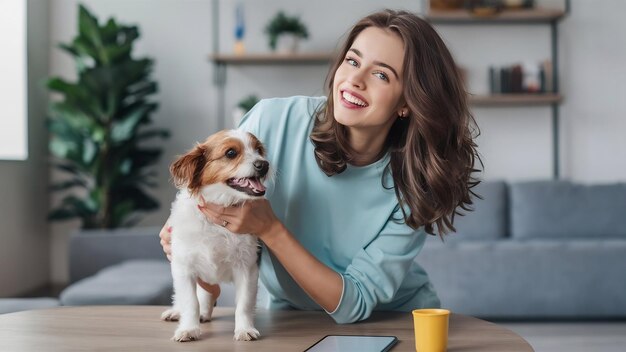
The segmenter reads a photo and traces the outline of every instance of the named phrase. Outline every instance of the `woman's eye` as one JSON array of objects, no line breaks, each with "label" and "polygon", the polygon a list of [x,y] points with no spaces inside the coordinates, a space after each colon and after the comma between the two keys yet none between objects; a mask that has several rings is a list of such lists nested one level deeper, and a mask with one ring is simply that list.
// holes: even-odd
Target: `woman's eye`
[{"label": "woman's eye", "polygon": [[376,75],[376,76],[381,79],[387,82],[389,81],[388,77],[385,73],[379,72],[378,72],[374,74]]},{"label": "woman's eye", "polygon": [[358,66],[358,64],[355,60],[350,58],[346,58],[346,61],[349,65],[354,66]]},{"label": "woman's eye", "polygon": [[226,157],[230,159],[232,159],[236,157],[238,152],[233,149],[228,149],[225,154]]}]

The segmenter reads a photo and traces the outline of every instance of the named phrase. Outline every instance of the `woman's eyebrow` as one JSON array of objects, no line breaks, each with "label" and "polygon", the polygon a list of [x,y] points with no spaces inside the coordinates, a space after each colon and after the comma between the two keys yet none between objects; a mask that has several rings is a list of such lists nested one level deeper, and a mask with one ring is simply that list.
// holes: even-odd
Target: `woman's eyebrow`
[{"label": "woman's eyebrow", "polygon": [[[396,70],[392,67],[389,65],[379,61],[374,61],[373,63],[376,65],[389,69],[395,76],[397,80],[399,77]],[[359,58],[363,58],[363,56],[361,52],[357,49],[353,48],[350,48],[349,51],[351,51],[355,53]]]}]

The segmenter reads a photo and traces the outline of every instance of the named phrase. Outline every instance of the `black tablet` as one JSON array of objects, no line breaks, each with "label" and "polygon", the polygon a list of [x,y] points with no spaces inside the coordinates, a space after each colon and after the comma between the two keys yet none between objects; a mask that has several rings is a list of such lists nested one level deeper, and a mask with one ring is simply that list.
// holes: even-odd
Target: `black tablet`
[{"label": "black tablet", "polygon": [[351,335],[327,335],[304,351],[309,352],[347,352],[351,351],[360,352],[385,352],[390,350],[398,341],[397,337],[393,336]]}]

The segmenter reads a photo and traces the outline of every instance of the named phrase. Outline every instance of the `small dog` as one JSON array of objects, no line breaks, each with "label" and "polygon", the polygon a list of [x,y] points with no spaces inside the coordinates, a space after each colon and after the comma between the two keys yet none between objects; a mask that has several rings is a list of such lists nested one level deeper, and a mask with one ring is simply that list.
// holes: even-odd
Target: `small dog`
[{"label": "small dog", "polygon": [[198,278],[211,284],[234,282],[236,293],[236,301],[234,340],[255,340],[261,335],[254,326],[254,313],[256,302],[258,273],[257,258],[258,243],[255,236],[248,234],[233,234],[226,228],[227,222],[217,224],[211,223],[197,207],[203,200],[226,207],[264,196],[266,189],[263,183],[269,175],[269,164],[265,157],[264,147],[253,134],[236,130],[225,130],[212,135],[208,139],[177,159],[169,168],[175,184],[180,190],[172,206],[169,223],[172,227],[172,260],[171,264],[174,286],[173,307],[162,313],[161,320],[179,321],[179,325],[172,339],[181,342],[199,339],[201,331],[199,323],[210,321],[216,298],[196,284]]}]

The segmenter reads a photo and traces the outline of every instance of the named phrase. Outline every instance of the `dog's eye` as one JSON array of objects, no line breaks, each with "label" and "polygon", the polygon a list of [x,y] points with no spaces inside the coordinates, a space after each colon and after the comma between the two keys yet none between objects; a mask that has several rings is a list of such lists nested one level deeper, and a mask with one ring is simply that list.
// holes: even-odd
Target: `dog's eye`
[{"label": "dog's eye", "polygon": [[258,149],[257,147],[257,153],[261,155],[263,154],[263,149],[259,147]]},{"label": "dog's eye", "polygon": [[226,151],[225,156],[230,159],[232,159],[236,157],[237,155],[237,151],[231,148]]}]

